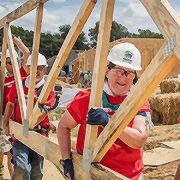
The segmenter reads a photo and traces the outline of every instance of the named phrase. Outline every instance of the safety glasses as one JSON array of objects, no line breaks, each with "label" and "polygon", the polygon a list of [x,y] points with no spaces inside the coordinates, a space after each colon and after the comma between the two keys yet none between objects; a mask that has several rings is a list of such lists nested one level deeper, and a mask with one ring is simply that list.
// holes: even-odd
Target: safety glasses
[{"label": "safety glasses", "polygon": [[131,79],[135,77],[136,73],[135,71],[128,71],[120,67],[114,67],[112,68],[113,72],[114,72],[118,75],[122,76],[126,76],[128,79]]}]

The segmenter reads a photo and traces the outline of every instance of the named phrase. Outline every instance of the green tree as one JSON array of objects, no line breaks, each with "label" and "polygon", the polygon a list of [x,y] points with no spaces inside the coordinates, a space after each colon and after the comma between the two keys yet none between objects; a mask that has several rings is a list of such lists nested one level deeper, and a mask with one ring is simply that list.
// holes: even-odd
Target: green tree
[{"label": "green tree", "polygon": [[[60,47],[62,46],[63,40],[58,32],[53,34],[49,32],[45,32],[47,33],[41,33],[40,46],[40,53],[41,53],[47,57],[45,58],[49,58],[53,56],[58,54]],[[31,50],[32,50],[33,40],[34,32],[32,31],[26,30],[21,27],[11,26],[12,32],[16,37],[20,37],[24,44]]]},{"label": "green tree", "polygon": [[[110,38],[110,42],[111,42],[118,39],[125,37],[131,37],[131,34],[126,27],[120,24],[115,21],[113,21],[112,24]],[[97,44],[97,39],[99,28],[99,21],[95,23],[95,27],[94,28],[90,28],[89,31],[88,35],[90,39],[90,45],[91,47],[95,47]]]},{"label": "green tree", "polygon": [[[78,37],[76,43],[74,45],[73,49],[76,50],[82,50],[89,49],[88,42],[86,36],[86,34],[82,31]],[[71,27],[71,26],[66,24],[59,27],[60,38],[61,37],[63,39],[65,39]]]},{"label": "green tree", "polygon": [[140,29],[138,29],[138,34],[133,34],[132,37],[139,38],[154,38],[163,39],[163,35],[158,33],[153,32],[148,29],[144,30]]}]

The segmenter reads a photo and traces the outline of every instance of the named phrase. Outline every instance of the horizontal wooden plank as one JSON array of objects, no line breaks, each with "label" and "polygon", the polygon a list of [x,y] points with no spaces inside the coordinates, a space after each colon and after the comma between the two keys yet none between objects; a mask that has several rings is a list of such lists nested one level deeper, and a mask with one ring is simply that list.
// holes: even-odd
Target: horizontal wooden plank
[{"label": "horizontal wooden plank", "polygon": [[[26,2],[22,5],[13,11],[11,12],[0,20],[0,29],[4,27],[6,23],[9,23],[23,16],[29,12],[36,8],[39,3],[39,0],[30,0]],[[49,0],[40,0],[41,3],[44,3]]]},{"label": "horizontal wooden plank", "polygon": [[168,163],[175,161],[180,160],[180,148],[178,149],[161,148],[154,148],[156,149],[151,149],[151,150],[144,153],[143,158],[144,165],[149,166],[161,166]]},{"label": "horizontal wooden plank", "polygon": [[[10,132],[20,141],[25,144],[32,149],[54,164],[60,171],[62,173],[63,171],[62,167],[59,165],[59,161],[61,158],[59,147],[57,140],[57,139],[52,137],[48,138],[41,135],[40,134],[33,131],[29,131],[29,136],[27,137],[22,136],[23,130],[22,125],[18,123],[11,121],[10,122]],[[98,176],[100,178],[98,179],[113,180],[117,180],[124,179],[124,180],[129,179],[103,166],[99,164],[95,165],[91,166],[90,174],[92,179],[97,179]],[[76,179],[80,180],[84,180],[85,173],[82,168],[82,156],[77,154],[78,153],[73,152],[73,160],[75,171],[75,175]]]}]

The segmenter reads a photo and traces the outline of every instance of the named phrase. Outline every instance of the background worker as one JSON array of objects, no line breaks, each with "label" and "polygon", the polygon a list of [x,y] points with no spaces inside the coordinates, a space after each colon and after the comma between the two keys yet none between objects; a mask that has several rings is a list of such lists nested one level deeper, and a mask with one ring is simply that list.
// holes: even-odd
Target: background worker
[{"label": "background worker", "polygon": [[[16,139],[14,139],[12,144],[13,146],[13,158],[14,168],[13,179],[17,179],[19,171],[20,173],[21,171],[23,175],[22,179],[27,180],[34,179],[38,179],[38,180],[42,179],[43,175],[42,171],[44,158]],[[14,83],[8,95],[8,102],[5,109],[3,125],[4,131],[8,136],[9,134],[9,121],[10,119],[21,124],[22,124],[22,122],[19,104],[17,99],[17,95],[16,86]],[[46,70],[47,65],[46,58],[41,54],[39,54],[38,57],[37,67],[36,80],[35,90],[34,103],[35,104],[45,81],[44,77]],[[43,119],[33,130],[45,136],[48,136],[49,126],[49,120],[47,114],[46,114]],[[30,76],[29,76],[22,80],[23,88],[26,100],[27,100],[28,91],[30,87]],[[55,94],[52,90],[51,92],[46,103],[45,102],[46,107],[50,107],[54,105],[55,99]],[[31,54],[28,58],[27,63],[29,69],[32,62],[32,56]]]},{"label": "background worker", "polygon": [[[4,115],[4,110],[5,112],[6,105],[8,101],[8,95],[13,83],[14,83],[14,75],[13,71],[12,62],[10,56],[9,50],[7,48],[6,55],[6,71],[4,83],[4,87],[3,104],[3,108],[2,115]],[[18,48],[22,54],[23,55],[22,58],[20,70],[21,77],[25,77],[29,74],[28,70],[26,66],[27,59],[30,54],[29,50],[28,49],[21,40],[15,37],[13,37],[13,41],[14,43]],[[13,171],[13,166],[11,162],[12,156],[10,152],[6,153],[8,158],[7,163],[9,172],[11,177],[12,177]],[[3,163],[3,159],[4,155],[3,152],[0,152],[0,175],[3,176],[3,167],[4,169]],[[16,50],[15,53],[16,60],[18,60],[18,56]]]},{"label": "background worker", "polygon": [[[57,135],[62,159],[59,163],[63,165],[65,176],[70,176],[72,180],[74,177],[74,170],[71,155],[71,148],[70,135],[71,129],[80,124],[77,140],[77,152],[82,155],[83,153],[84,144],[86,128],[86,124],[99,125],[98,130],[99,135],[110,119],[109,117],[115,112],[127,96],[130,90],[137,80],[137,76],[136,71],[141,70],[141,56],[139,51],[133,44],[127,43],[122,43],[114,46],[109,53],[108,58],[109,63],[107,67],[102,98],[103,106],[102,108],[94,109],[93,108],[88,111],[90,96],[90,90],[85,90],[78,93],[69,105],[58,126]],[[133,180],[142,179],[143,164],[142,160],[143,152],[142,148],[149,134],[149,122],[151,122],[150,107],[147,101],[139,110],[136,115],[124,130],[123,132],[104,156],[100,162],[103,165]],[[89,115],[86,122],[87,113]]]}]

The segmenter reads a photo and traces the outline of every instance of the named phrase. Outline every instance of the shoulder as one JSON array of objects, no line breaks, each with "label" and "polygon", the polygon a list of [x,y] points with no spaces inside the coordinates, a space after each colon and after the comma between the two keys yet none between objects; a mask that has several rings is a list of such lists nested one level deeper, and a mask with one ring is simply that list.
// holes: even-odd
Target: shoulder
[{"label": "shoulder", "polygon": [[146,101],[143,105],[139,110],[138,112],[150,112],[151,113],[152,112],[149,101]]},{"label": "shoulder", "polygon": [[89,89],[85,89],[87,90],[80,91],[77,93],[73,101],[76,100],[84,100],[90,98],[90,96],[91,90]]},{"label": "shoulder", "polygon": [[90,89],[86,89],[88,90],[80,91],[77,93],[72,101],[68,106],[68,108],[71,107],[77,106],[81,106],[82,108],[87,106],[89,105],[90,93]]},{"label": "shoulder", "polygon": [[90,95],[90,90],[88,90],[90,89],[78,92],[72,101],[68,106],[67,109],[68,111],[76,122],[80,124],[82,123],[86,116],[88,111]]}]

